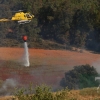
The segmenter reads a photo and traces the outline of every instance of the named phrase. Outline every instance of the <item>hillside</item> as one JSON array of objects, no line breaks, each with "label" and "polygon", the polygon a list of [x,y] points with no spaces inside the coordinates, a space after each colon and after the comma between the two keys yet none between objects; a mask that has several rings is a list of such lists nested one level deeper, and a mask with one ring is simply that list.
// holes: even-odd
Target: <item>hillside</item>
[{"label": "hillside", "polygon": [[[29,55],[30,59],[31,67],[36,66],[54,66],[58,68],[59,67],[61,67],[62,70],[65,70],[66,67],[66,71],[70,69],[72,69],[72,67],[76,65],[87,64],[93,65],[97,63],[98,64],[100,57],[100,55],[96,53],[93,53],[89,51],[83,50],[83,52],[82,53],[78,51],[61,50],[50,50],[40,49],[36,49],[32,48],[34,49],[29,49]],[[24,52],[24,48],[8,48],[10,47],[6,48],[2,47],[0,49],[0,60],[4,60],[8,61],[11,60],[9,61],[14,61],[18,63],[18,62],[16,61],[21,60],[21,58]]]},{"label": "hillside", "polygon": [[[27,35],[30,43],[30,47],[43,48],[50,49],[60,49],[64,47],[65,44],[67,46],[65,47],[74,46],[81,48],[87,48],[87,49],[95,51],[100,52],[100,27],[100,5],[99,7],[100,1],[96,0],[89,0],[87,4],[87,0],[82,0],[84,1],[78,0],[63,0],[59,1],[55,0],[48,0],[50,1],[44,0],[37,0],[39,1],[33,0],[28,0],[30,1],[24,0],[8,0],[10,1],[5,0],[1,0],[0,3],[0,19],[4,18],[11,19],[19,10],[23,10],[23,11],[26,16],[26,12],[29,12],[35,16],[31,21],[30,23],[26,24],[19,24],[15,22],[17,21],[3,22],[1,20],[0,25],[0,48],[1,46],[10,47],[20,47],[22,41],[21,37],[24,35]],[[19,18],[19,19],[23,19],[20,15]],[[51,41],[49,42],[47,44],[47,41]]]},{"label": "hillside", "polygon": [[[23,84],[28,84],[31,82],[33,82],[34,86],[38,84],[42,84],[44,83],[53,87],[53,90],[58,90],[56,89],[61,88],[59,85],[61,80],[64,76],[64,73],[69,70],[73,68],[73,66],[79,65],[86,64],[94,65],[95,68],[99,69],[99,63],[100,55],[98,54],[94,54],[88,51],[85,51],[85,49],[83,53],[82,53],[74,51],[60,50],[53,50],[35,49],[29,49],[30,65],[30,67],[26,67],[22,66],[21,61],[24,49],[22,48],[0,48],[0,68],[1,74],[0,72],[1,80],[6,81],[6,79],[10,79],[12,78],[18,81],[18,84],[22,83]],[[99,71],[98,69],[97,71]]]},{"label": "hillside", "polygon": [[[98,0],[43,0],[1,0],[0,3],[0,19],[5,18],[9,19],[12,21],[10,21],[0,22],[0,95],[8,95],[12,94],[13,91],[12,91],[14,87],[26,87],[32,82],[34,88],[36,85],[45,84],[51,86],[53,91],[58,91],[56,90],[62,89],[61,82],[61,81],[65,75],[65,71],[66,72],[70,70],[75,66],[84,64],[88,64],[95,67],[98,73],[100,73],[100,66],[99,68],[100,62],[100,53],[99,55],[100,49],[100,13],[100,5],[99,7],[100,1]],[[26,15],[23,16],[26,17],[27,13],[28,12],[35,16],[31,21],[30,23],[24,24],[18,24],[18,22],[17,21],[13,21],[11,19],[17,12],[20,12],[17,10],[23,10],[24,14],[26,14]],[[30,65],[31,66],[27,67],[23,66],[23,55],[24,51],[22,43],[23,43],[22,37],[23,35],[27,35],[28,36]],[[87,49],[87,50],[83,50],[83,53],[81,50],[77,50],[75,48],[80,48],[83,49],[83,48]],[[20,15],[19,20],[22,20],[22,17]],[[75,47],[72,49],[73,45]],[[90,50],[92,51],[86,51]]]},{"label": "hillside", "polygon": [[[97,70],[99,73],[99,64],[100,56],[99,54],[95,54],[89,51],[83,50],[83,53],[81,53],[77,51],[59,50],[50,50],[38,49],[30,48],[29,51],[30,63],[30,67],[24,67],[21,62],[21,61],[23,54],[24,48],[7,48],[1,47],[0,50],[0,79],[3,84],[3,85],[0,86],[0,93],[1,95],[5,95],[10,94],[8,93],[12,91],[10,89],[9,91],[9,86],[11,89],[15,86],[19,86],[21,87],[29,85],[32,81],[34,87],[37,85],[43,84],[47,84],[48,86],[52,87],[53,91],[55,91],[62,88],[60,85],[60,82],[63,77],[64,77],[64,73],[72,69],[73,67],[73,66],[85,64],[89,64],[94,66]],[[5,91],[4,89],[4,85],[5,86],[7,87]],[[10,83],[14,83],[15,84],[13,84]]]}]

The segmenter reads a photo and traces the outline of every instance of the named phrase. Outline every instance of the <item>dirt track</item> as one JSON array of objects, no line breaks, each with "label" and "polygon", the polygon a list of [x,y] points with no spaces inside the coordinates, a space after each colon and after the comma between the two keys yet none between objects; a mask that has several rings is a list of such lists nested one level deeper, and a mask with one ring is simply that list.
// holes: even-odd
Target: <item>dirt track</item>
[{"label": "dirt track", "polygon": [[[73,68],[73,66],[78,65],[86,64],[95,65],[95,67],[98,67],[99,63],[100,55],[98,54],[94,54],[87,51],[84,51],[83,53],[72,51],[62,50],[52,50],[34,49],[29,49],[30,58],[30,62],[31,66],[29,67],[16,68],[16,66],[10,67],[9,68],[9,64],[5,65],[4,63],[6,62],[1,62],[0,66],[0,70],[2,73],[0,74],[2,79],[5,81],[7,80],[5,79],[13,78],[17,79],[18,82],[25,83],[33,82],[34,85],[41,84],[46,84],[52,86],[55,91],[59,86],[61,80],[64,75],[65,72]],[[9,61],[16,61],[14,62],[19,63],[18,61],[20,60],[23,54],[24,49],[22,48],[0,48],[0,60]],[[5,67],[6,66],[8,67]]]}]

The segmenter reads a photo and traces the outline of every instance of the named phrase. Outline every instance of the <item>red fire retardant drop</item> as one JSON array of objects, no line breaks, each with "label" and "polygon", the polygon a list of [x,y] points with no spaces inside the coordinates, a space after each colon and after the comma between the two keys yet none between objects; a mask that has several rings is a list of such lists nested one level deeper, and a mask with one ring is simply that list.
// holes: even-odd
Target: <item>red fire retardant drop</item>
[{"label": "red fire retardant drop", "polygon": [[24,41],[25,43],[27,40],[27,36],[25,34],[22,38]]}]

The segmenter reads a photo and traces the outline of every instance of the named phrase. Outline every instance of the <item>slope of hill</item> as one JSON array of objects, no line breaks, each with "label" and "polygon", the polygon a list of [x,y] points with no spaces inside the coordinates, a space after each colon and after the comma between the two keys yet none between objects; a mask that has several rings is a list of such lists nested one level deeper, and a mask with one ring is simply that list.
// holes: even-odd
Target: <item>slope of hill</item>
[{"label": "slope of hill", "polygon": [[94,54],[90,52],[84,50],[84,52],[82,53],[73,51],[61,50],[53,50],[35,49],[29,49],[30,65],[30,67],[25,67],[21,65],[21,60],[23,53],[23,48],[0,48],[0,79],[3,80],[4,83],[7,83],[8,81],[8,79],[13,82],[15,82],[16,79],[17,84],[13,86],[18,86],[16,85],[22,86],[26,85],[32,82],[34,86],[42,84],[46,84],[52,87],[54,91],[63,88],[60,86],[60,82],[63,77],[64,77],[64,73],[73,68],[73,66],[85,64],[96,65],[93,67],[98,68],[99,63],[98,62],[100,58],[100,55],[98,54]]}]

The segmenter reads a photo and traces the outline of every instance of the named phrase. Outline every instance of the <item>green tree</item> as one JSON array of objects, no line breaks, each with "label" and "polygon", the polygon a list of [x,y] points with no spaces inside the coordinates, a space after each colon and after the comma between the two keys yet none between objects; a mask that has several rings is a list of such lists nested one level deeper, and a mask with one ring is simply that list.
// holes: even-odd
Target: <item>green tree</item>
[{"label": "green tree", "polygon": [[61,85],[65,85],[64,86],[69,88],[72,89],[80,89],[88,87],[94,87],[98,85],[98,82],[95,81],[95,77],[99,75],[98,74],[96,70],[93,66],[87,65],[82,65],[78,66],[75,66],[74,69],[69,71],[65,73],[65,77],[63,81],[60,83],[64,83]]}]

